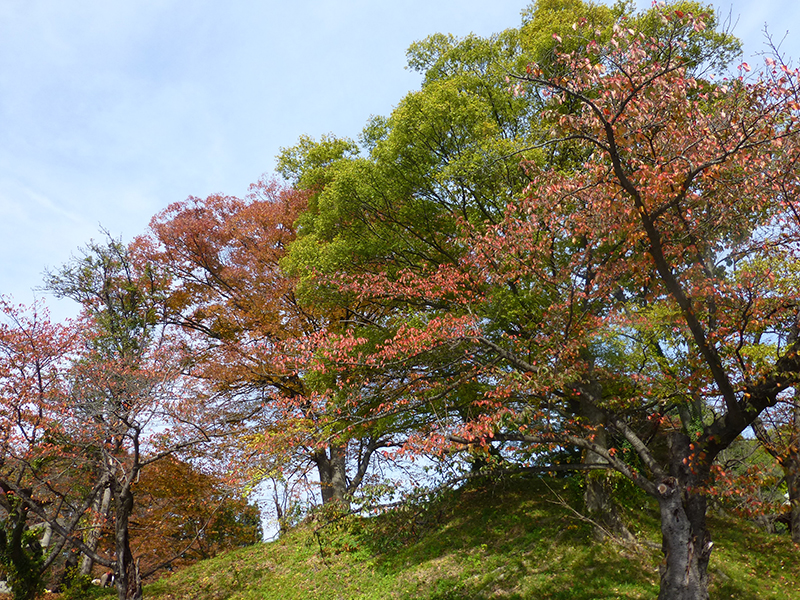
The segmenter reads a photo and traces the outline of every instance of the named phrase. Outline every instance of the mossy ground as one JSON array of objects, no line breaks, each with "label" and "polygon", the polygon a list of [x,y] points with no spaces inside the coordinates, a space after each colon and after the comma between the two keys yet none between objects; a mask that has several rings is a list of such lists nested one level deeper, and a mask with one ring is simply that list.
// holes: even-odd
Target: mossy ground
[{"label": "mossy ground", "polygon": [[[580,508],[580,489],[575,479],[522,479],[511,482],[472,484],[424,506],[410,507],[370,518],[350,517],[327,520],[320,517],[297,528],[277,541],[228,553],[184,570],[145,588],[145,597],[157,600],[288,600],[297,599],[408,600],[561,599],[565,600],[652,599],[658,594],[659,536],[656,507],[634,490],[623,490],[625,517],[643,543],[637,547],[595,541],[591,527],[557,499],[561,497],[574,508]],[[714,517],[709,519],[715,546],[710,568],[712,598],[800,600],[800,549],[791,544],[788,535],[767,535],[745,521],[729,517]]]}]

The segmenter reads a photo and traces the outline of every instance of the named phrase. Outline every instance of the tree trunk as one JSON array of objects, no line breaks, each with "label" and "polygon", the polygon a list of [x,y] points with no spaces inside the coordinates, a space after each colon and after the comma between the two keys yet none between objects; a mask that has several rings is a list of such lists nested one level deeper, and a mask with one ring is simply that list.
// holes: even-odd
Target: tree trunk
[{"label": "tree trunk", "polygon": [[[110,487],[106,487],[102,495],[95,498],[93,525],[88,532],[85,542],[86,546],[93,552],[96,550],[101,536],[103,527],[108,517],[111,500],[111,491]],[[94,560],[88,555],[84,554],[82,559],[80,571],[81,575],[89,575],[94,564]]]},{"label": "tree trunk", "polygon": [[[608,474],[604,471],[590,471],[584,477],[584,499],[585,507],[589,517],[593,519],[599,526],[594,527],[595,538],[602,542],[610,534],[615,538],[629,542],[635,541],[635,537],[626,526],[614,501]],[[587,455],[587,464],[593,464]]]},{"label": "tree trunk", "polygon": [[331,482],[332,476],[330,463],[326,450],[316,450],[314,454],[314,461],[317,467],[320,483],[321,496],[323,505],[329,503],[332,496],[332,489]]},{"label": "tree trunk", "polygon": [[[634,541],[635,537],[626,527],[614,501],[609,479],[608,472],[601,470],[588,472],[584,477],[584,504],[589,517],[598,524],[594,528],[594,536],[599,541],[603,541],[609,534],[624,541]],[[581,417],[586,418],[595,429],[594,443],[607,450],[607,437],[605,427],[605,414],[587,399],[587,394],[582,394],[577,409]],[[591,451],[586,451],[582,461],[588,465],[606,465],[607,461],[599,455]],[[592,390],[594,398],[600,395],[598,390]]]},{"label": "tree trunk", "polygon": [[129,520],[134,504],[133,494],[129,484],[116,484],[117,488],[114,493],[116,506],[115,531],[115,547],[117,556],[115,574],[115,579],[119,600],[142,600],[143,595],[141,580],[139,574],[138,567],[133,558],[130,545],[129,528]]},{"label": "tree trunk", "polygon": [[792,414],[792,426],[789,447],[782,465],[787,484],[790,506],[790,528],[792,540],[795,544],[800,544],[800,388],[795,387],[794,404]]},{"label": "tree trunk", "polygon": [[15,599],[32,600],[38,596],[42,588],[41,577],[42,549],[37,539],[25,540],[25,534],[28,530],[27,521],[28,507],[20,500],[16,498],[3,507],[8,511],[6,519],[0,523],[0,556],[8,567],[10,584]]},{"label": "tree trunk", "polygon": [[339,445],[331,445],[329,458],[325,450],[318,450],[315,454],[314,459],[318,467],[323,505],[338,503],[345,509],[349,509],[349,502],[347,498],[346,465],[346,447]]},{"label": "tree trunk", "polygon": [[661,566],[661,586],[658,600],[708,600],[708,576],[707,571],[712,545],[706,522],[706,497],[697,491],[708,476],[708,466],[701,466],[700,473],[696,462],[691,469],[689,439],[685,434],[676,432],[670,437],[670,463],[672,476],[659,483],[658,488],[661,519],[663,560]]},{"label": "tree trunk", "polygon": [[797,544],[800,544],[800,453],[796,450],[792,450],[788,454],[783,464],[786,483],[787,483],[790,507],[789,527],[790,527],[792,541]]}]

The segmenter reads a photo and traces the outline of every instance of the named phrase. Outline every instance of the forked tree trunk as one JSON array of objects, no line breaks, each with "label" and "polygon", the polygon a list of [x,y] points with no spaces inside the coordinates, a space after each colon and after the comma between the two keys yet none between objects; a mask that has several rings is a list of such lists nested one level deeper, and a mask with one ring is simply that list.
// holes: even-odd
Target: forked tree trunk
[{"label": "forked tree trunk", "polygon": [[662,536],[662,549],[664,556],[660,571],[661,576],[659,600],[708,600],[708,575],[707,571],[712,545],[706,522],[706,498],[699,490],[699,485],[707,480],[708,468],[704,467],[702,472],[692,471],[682,461],[690,455],[689,439],[685,434],[675,432],[670,439],[670,453],[671,477],[661,482],[658,486]]},{"label": "forked tree trunk", "polygon": [[346,463],[346,447],[339,445],[331,445],[329,457],[324,450],[320,450],[315,453],[315,462],[318,468],[320,480],[323,505],[338,503],[345,509],[349,509],[349,502],[347,498]]}]

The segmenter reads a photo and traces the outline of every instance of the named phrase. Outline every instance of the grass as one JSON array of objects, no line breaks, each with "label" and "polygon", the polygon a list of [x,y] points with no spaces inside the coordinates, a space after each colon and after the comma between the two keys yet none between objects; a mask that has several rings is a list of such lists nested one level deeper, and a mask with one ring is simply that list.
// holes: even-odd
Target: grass
[{"label": "grass", "polygon": [[[637,548],[594,542],[591,526],[577,518],[574,512],[557,502],[555,492],[576,508],[580,506],[580,491],[573,479],[528,480],[486,484],[452,492],[424,507],[411,507],[371,518],[348,517],[329,520],[317,519],[298,528],[277,541],[236,551],[199,563],[145,588],[145,597],[157,600],[290,600],[294,599],[399,600],[567,599],[572,600],[651,599],[657,595],[660,552],[646,545]],[[709,519],[715,548],[710,567],[712,598],[800,600],[800,550],[791,544],[788,536],[766,535],[744,521],[726,517]],[[656,507],[632,489],[624,491],[626,517],[641,539],[657,547],[659,536]]]}]

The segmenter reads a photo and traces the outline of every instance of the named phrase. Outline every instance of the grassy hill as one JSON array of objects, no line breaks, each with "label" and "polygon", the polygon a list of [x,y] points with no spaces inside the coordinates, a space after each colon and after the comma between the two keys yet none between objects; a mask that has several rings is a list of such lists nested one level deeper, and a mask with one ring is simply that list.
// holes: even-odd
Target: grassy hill
[{"label": "grassy hill", "polygon": [[[658,593],[659,536],[656,506],[634,489],[623,489],[625,518],[644,543],[638,547],[624,547],[612,542],[594,542],[591,525],[581,520],[570,507],[580,507],[580,489],[571,479],[530,479],[511,482],[474,484],[452,492],[426,506],[408,508],[371,518],[350,517],[329,521],[317,517],[274,542],[244,549],[197,564],[145,588],[145,597],[157,600],[289,599],[359,599],[480,600],[493,598],[586,600],[654,598]],[[712,516],[710,525],[715,543],[710,569],[712,598],[800,600],[800,549],[792,545],[788,535],[766,535],[745,521],[725,516]]]}]

